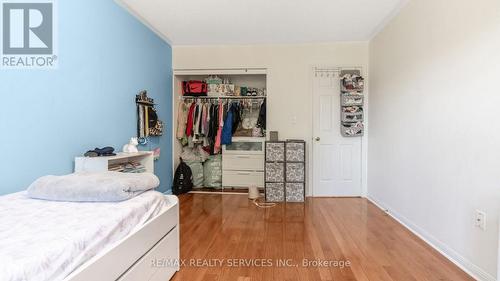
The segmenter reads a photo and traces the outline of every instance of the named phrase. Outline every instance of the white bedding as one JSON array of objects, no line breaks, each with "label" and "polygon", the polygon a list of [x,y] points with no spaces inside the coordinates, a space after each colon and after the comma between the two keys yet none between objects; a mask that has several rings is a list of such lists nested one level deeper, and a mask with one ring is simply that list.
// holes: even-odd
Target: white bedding
[{"label": "white bedding", "polygon": [[148,191],[127,201],[112,203],[95,203],[59,202],[31,199],[23,192],[0,196],[0,280],[5,281],[44,280],[61,280],[81,265],[101,251],[109,247],[140,227],[146,222],[158,214],[169,205],[164,195],[155,191]]}]

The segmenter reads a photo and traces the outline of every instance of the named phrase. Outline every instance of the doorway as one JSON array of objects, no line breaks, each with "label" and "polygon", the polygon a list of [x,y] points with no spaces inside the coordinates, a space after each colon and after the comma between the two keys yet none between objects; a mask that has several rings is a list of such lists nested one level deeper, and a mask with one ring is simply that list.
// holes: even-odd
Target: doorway
[{"label": "doorway", "polygon": [[344,137],[341,135],[340,120],[341,116],[340,107],[340,68],[322,69],[314,68],[312,77],[313,85],[313,164],[312,195],[316,197],[355,197],[362,195],[362,137]]}]

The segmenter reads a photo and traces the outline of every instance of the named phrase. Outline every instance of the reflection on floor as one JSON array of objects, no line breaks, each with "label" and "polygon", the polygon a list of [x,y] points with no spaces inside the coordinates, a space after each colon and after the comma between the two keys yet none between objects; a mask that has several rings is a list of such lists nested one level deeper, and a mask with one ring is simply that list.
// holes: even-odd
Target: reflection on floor
[{"label": "reflection on floor", "polygon": [[222,194],[186,194],[180,196],[181,246],[181,271],[176,274],[173,280],[254,280],[258,281],[265,280],[394,280],[474,280],[368,201],[360,198],[309,198],[305,204],[280,204],[275,207],[264,209],[256,207],[246,196]]}]

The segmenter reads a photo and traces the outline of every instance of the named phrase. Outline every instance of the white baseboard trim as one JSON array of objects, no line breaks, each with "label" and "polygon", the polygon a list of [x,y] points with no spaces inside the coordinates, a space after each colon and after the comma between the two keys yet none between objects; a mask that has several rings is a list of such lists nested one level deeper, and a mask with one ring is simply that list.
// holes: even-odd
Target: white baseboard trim
[{"label": "white baseboard trim", "polygon": [[403,216],[392,210],[389,206],[378,200],[370,196],[365,197],[380,209],[385,212],[406,228],[433,248],[476,280],[483,281],[497,281],[497,279],[458,253],[419,227]]}]

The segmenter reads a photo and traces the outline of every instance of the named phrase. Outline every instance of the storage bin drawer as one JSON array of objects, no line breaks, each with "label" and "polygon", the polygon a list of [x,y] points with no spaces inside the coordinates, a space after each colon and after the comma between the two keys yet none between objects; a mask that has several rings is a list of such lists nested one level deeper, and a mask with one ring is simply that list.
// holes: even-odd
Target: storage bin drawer
[{"label": "storage bin drawer", "polygon": [[223,170],[223,187],[249,187],[251,186],[264,187],[264,172],[239,171],[233,171]]},{"label": "storage bin drawer", "polygon": [[233,154],[240,155],[245,154],[264,155],[264,138],[251,138],[237,137],[233,137],[232,144],[223,146],[223,155]]},{"label": "storage bin drawer", "polygon": [[341,126],[341,132],[342,136],[346,137],[350,137],[363,136],[364,132],[364,126],[362,122],[357,122],[355,123],[342,123]]},{"label": "storage bin drawer", "polygon": [[305,180],[305,164],[303,163],[286,163],[286,181],[289,182],[304,182]]},{"label": "storage bin drawer", "polygon": [[266,183],[265,192],[265,198],[267,202],[283,202],[285,198],[284,183]]},{"label": "storage bin drawer", "polygon": [[153,261],[173,260],[179,259],[179,238],[178,227],[176,226],[164,237],[148,252],[142,257],[123,275],[117,281],[155,280],[163,280],[158,278],[162,276],[164,281],[169,277],[173,276],[179,267],[175,265],[159,266],[152,266]]},{"label": "storage bin drawer", "polygon": [[264,155],[233,155],[223,155],[222,161],[223,169],[226,170],[234,170],[257,171],[264,171]]},{"label": "storage bin drawer", "polygon": [[344,112],[342,114],[342,122],[354,122],[363,121],[363,118],[364,120],[363,112],[354,113],[350,113]]},{"label": "storage bin drawer", "polygon": [[304,183],[286,183],[286,190],[285,195],[286,193],[286,199],[285,197],[286,202],[304,202],[304,199],[305,187]]},{"label": "storage bin drawer", "polygon": [[283,162],[285,159],[285,143],[283,142],[266,142],[266,161],[271,162]]},{"label": "storage bin drawer", "polygon": [[293,162],[305,162],[305,142],[287,142],[286,145],[286,161]]},{"label": "storage bin drawer", "polygon": [[364,99],[363,95],[349,94],[343,94],[341,97],[341,105],[344,106],[358,106],[363,105],[364,101]]},{"label": "storage bin drawer", "polygon": [[266,163],[266,168],[265,172],[266,176],[265,178],[266,182],[284,182],[285,168],[284,163]]}]

